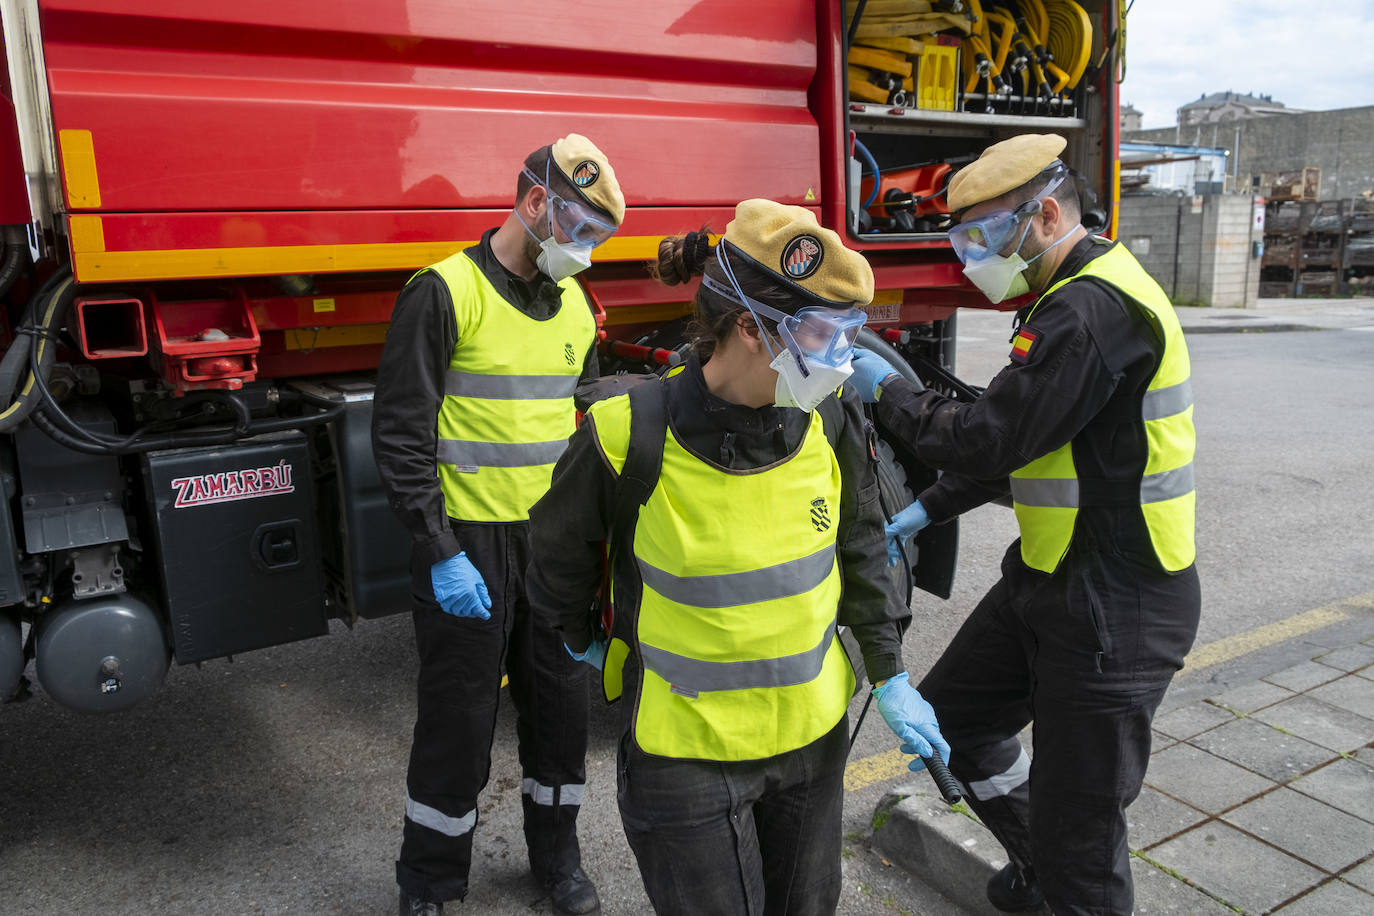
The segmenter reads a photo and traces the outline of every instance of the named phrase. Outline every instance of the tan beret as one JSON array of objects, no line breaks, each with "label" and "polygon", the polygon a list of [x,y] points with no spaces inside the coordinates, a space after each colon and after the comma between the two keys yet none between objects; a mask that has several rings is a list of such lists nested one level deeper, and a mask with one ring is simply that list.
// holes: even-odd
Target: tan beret
[{"label": "tan beret", "polygon": [[551,154],[554,164],[590,203],[609,214],[617,226],[623,221],[625,208],[624,198],[614,172],[606,156],[587,138],[578,134],[570,134],[551,145]]},{"label": "tan beret", "polygon": [[836,233],[819,225],[813,212],[803,207],[780,204],[766,199],[749,199],[737,204],[734,219],[727,224],[724,239],[765,269],[787,280],[816,297],[841,307],[868,304],[872,301],[874,285],[872,269],[863,256],[845,246]]},{"label": "tan beret", "polygon": [[949,183],[947,201],[950,210],[956,213],[978,204],[998,197],[1026,184],[1056,160],[1067,145],[1066,138],[1053,134],[1023,134],[991,145],[972,163],[958,171]]}]

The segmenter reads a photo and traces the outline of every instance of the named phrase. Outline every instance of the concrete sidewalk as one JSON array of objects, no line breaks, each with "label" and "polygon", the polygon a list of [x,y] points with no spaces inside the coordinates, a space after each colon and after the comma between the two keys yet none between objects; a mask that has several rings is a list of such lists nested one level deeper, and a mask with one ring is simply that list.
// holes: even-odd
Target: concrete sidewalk
[{"label": "concrete sidewalk", "polygon": [[[1152,758],[1142,794],[1128,812],[1137,914],[1281,914],[1285,916],[1374,915],[1374,637],[1331,650],[1254,682],[1161,712],[1156,718]],[[963,804],[952,810],[941,802],[927,778],[891,792],[877,808],[873,843],[890,859],[941,890],[972,914],[995,914],[982,893],[987,878],[1006,863],[1001,849]]]},{"label": "concrete sidewalk", "polygon": [[1256,333],[1281,331],[1355,329],[1374,331],[1374,297],[1342,299],[1260,299],[1256,308],[1248,309],[1192,307],[1179,306],[1175,309],[1186,332],[1191,333]]}]

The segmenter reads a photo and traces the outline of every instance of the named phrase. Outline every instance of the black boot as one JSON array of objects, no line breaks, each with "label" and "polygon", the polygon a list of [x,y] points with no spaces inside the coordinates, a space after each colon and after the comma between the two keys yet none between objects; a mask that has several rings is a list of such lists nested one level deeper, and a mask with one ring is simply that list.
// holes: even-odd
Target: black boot
[{"label": "black boot", "polygon": [[1036,879],[1032,868],[1021,869],[1014,864],[1008,864],[988,881],[986,892],[988,898],[994,907],[1003,912],[1028,912],[1040,909],[1045,904],[1045,898]]},{"label": "black boot", "polygon": [[548,879],[547,885],[554,911],[562,916],[582,916],[600,912],[600,901],[594,884],[581,868],[577,867],[568,875],[554,875]]},{"label": "black boot", "polygon": [[444,907],[443,903],[420,900],[409,895],[403,890],[399,890],[398,916],[442,916]]}]

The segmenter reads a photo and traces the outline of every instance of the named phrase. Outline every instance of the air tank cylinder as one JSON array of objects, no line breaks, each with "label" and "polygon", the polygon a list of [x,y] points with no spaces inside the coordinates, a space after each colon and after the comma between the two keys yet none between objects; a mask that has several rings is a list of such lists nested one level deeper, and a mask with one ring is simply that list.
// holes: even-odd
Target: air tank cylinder
[{"label": "air tank cylinder", "polygon": [[126,709],[144,698],[160,685],[168,668],[170,654],[165,633],[156,613],[138,598],[126,593],[100,598],[67,601],[39,619],[36,641],[36,675],[43,689],[64,705],[82,712],[106,712]]},{"label": "air tank cylinder", "polygon": [[25,665],[24,661],[21,629],[17,617],[0,611],[0,699],[8,697],[17,687]]}]

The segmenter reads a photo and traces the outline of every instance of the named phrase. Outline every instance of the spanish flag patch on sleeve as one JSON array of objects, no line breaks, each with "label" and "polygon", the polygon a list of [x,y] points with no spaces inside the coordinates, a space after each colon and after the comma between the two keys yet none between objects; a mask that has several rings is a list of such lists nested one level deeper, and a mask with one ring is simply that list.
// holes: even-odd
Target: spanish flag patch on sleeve
[{"label": "spanish flag patch on sleeve", "polygon": [[1031,329],[1022,327],[1012,340],[1012,349],[1009,358],[1014,362],[1022,364],[1027,363],[1039,336],[1037,332]]}]

